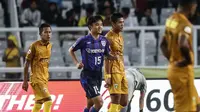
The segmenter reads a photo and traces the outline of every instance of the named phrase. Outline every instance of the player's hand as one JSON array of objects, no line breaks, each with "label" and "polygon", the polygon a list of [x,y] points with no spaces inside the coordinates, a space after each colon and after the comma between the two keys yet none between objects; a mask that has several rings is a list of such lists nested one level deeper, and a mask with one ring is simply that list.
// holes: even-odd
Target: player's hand
[{"label": "player's hand", "polygon": [[104,81],[107,83],[103,86],[106,88],[108,88],[111,84],[111,78],[108,78]]},{"label": "player's hand", "polygon": [[23,82],[22,87],[23,90],[27,91],[28,89],[28,82]]},{"label": "player's hand", "polygon": [[185,60],[181,61],[175,62],[175,65],[178,67],[184,67],[188,65],[189,63]]},{"label": "player's hand", "polygon": [[78,69],[82,69],[84,66],[82,62],[80,62],[76,64],[76,66]]}]

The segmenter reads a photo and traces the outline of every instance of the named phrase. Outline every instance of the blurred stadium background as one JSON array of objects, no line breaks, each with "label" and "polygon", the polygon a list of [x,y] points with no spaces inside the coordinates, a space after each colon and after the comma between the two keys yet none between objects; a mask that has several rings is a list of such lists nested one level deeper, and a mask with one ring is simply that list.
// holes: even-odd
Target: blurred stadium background
[{"label": "blurred stadium background", "polygon": [[[51,40],[53,44],[52,56],[50,64],[50,67],[66,67],[66,68],[56,72],[54,71],[50,71],[51,79],[79,79],[79,71],[73,69],[69,70],[67,67],[74,67],[74,65],[68,54],[68,48],[74,43],[76,39],[88,33],[88,30],[86,26],[86,19],[92,15],[101,15],[104,19],[104,35],[110,28],[109,16],[114,12],[120,12],[124,15],[125,21],[125,26],[123,34],[125,42],[124,54],[125,64],[127,66],[137,66],[141,68],[147,78],[166,78],[166,70],[167,62],[160,51],[159,46],[160,41],[164,32],[164,26],[166,18],[176,10],[178,0],[1,0],[0,9],[0,57],[2,58],[5,50],[7,47],[7,41],[9,37],[14,36],[18,44],[20,59],[20,63],[16,64],[12,66],[3,60],[0,60],[0,67],[2,67],[2,71],[0,71],[0,80],[22,80],[22,75],[15,77],[14,74],[22,70],[20,69],[6,69],[9,67],[23,67],[24,57],[30,44],[35,40],[39,39],[38,30],[37,28],[40,24],[45,22],[51,24],[53,28],[53,34]],[[195,26],[194,29],[194,40],[195,62],[196,67],[200,64],[199,51],[200,39],[198,38],[199,34],[200,14],[200,6],[198,6],[195,17],[191,20]],[[6,77],[6,74],[10,74],[7,72],[12,72],[13,77]],[[198,69],[195,69],[196,76],[198,76]],[[76,54],[80,57],[80,53]],[[146,69],[150,67],[152,69]]]},{"label": "blurred stadium background", "polygon": [[[38,27],[40,24],[45,22],[51,24],[53,33],[51,41],[53,44],[52,55],[50,63],[50,80],[56,80],[56,82],[51,81],[50,84],[52,91],[56,98],[61,94],[66,94],[62,101],[75,101],[73,103],[68,102],[70,106],[78,109],[77,105],[82,109],[85,104],[85,99],[79,94],[83,92],[78,81],[73,82],[69,80],[78,80],[80,71],[76,69],[68,53],[68,48],[74,43],[76,39],[84,35],[88,34],[88,29],[86,26],[86,21],[89,16],[94,15],[101,15],[104,19],[104,30],[103,34],[105,34],[110,28],[109,16],[114,12],[118,12],[122,13],[125,19],[125,26],[123,34],[125,43],[124,54],[125,66],[128,67],[134,66],[139,67],[146,77],[155,79],[166,78],[167,61],[162,54],[159,47],[160,41],[164,32],[164,25],[167,17],[175,11],[179,0],[0,0],[0,82],[6,82],[4,83],[0,83],[0,98],[4,95],[18,95],[22,85],[13,83],[12,81],[22,81],[24,57],[31,43],[39,38]],[[198,0],[198,5],[195,16],[190,20],[194,25],[193,33],[195,61],[195,77],[200,78],[200,71],[199,67],[200,63],[200,25],[200,0]],[[170,87],[168,83],[164,83],[163,88],[157,83],[162,83],[162,80],[153,81],[149,80],[148,92],[157,92],[152,98],[159,97],[161,102],[165,102],[163,97],[165,93]],[[20,55],[20,57],[10,62],[3,61],[4,53],[8,47],[7,43],[9,39],[16,43],[18,51],[15,55]],[[73,85],[73,87],[69,86],[65,86],[66,90],[61,87],[62,84]],[[31,90],[27,93],[21,92],[20,95],[31,94]],[[148,104],[155,100],[149,98]],[[158,92],[155,88],[158,88],[161,94],[157,95]],[[80,100],[82,104],[76,104]],[[8,100],[7,103],[1,104],[4,105],[8,105]],[[77,54],[80,60],[80,53]],[[58,80],[68,80],[64,82]],[[73,94],[78,100],[75,100]],[[62,105],[65,107],[66,102]],[[168,97],[170,92],[167,92]],[[172,104],[170,99],[169,104]],[[69,110],[74,112],[76,110]],[[173,111],[173,108],[169,109]],[[171,100],[172,96],[170,96]]]}]

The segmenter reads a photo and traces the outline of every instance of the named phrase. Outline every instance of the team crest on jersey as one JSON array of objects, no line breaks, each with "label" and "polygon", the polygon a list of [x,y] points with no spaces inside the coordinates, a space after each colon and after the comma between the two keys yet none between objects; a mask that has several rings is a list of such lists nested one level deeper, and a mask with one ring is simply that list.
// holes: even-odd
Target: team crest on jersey
[{"label": "team crest on jersey", "polygon": [[114,88],[117,89],[118,88],[118,84],[114,84]]},{"label": "team crest on jersey", "polygon": [[104,46],[105,48],[106,42],[107,41],[101,41],[102,46]]}]

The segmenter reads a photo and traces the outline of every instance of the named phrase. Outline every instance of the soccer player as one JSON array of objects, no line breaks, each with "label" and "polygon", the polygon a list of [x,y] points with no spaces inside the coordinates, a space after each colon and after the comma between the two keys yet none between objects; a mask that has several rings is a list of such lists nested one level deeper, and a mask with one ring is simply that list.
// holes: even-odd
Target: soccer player
[{"label": "soccer player", "polygon": [[24,79],[22,87],[23,90],[27,91],[28,89],[28,71],[29,65],[31,65],[30,82],[30,84],[33,90],[35,98],[35,102],[32,112],[40,112],[40,110],[42,106],[42,104],[44,104],[44,108],[43,112],[51,112],[51,108],[52,102],[50,94],[48,90],[48,81],[49,77],[48,68],[51,54],[52,44],[49,42],[52,34],[51,28],[52,27],[48,24],[43,23],[39,28],[39,32],[41,39],[41,40],[36,41],[30,45],[30,47],[27,53],[25,62],[24,71]]},{"label": "soccer player", "polygon": [[[91,16],[88,20],[88,27],[90,31],[91,32],[87,35],[78,39],[69,49],[70,54],[75,64],[78,69],[83,69],[81,72],[81,76],[80,81],[82,86],[86,93],[87,101],[87,106],[84,110],[84,112],[94,112],[98,112],[102,106],[103,105],[103,101],[100,95],[100,90],[102,79],[102,69],[104,58],[104,54],[107,58],[112,59],[118,59],[109,54],[110,50],[109,47],[109,43],[105,37],[101,35],[103,26],[103,19],[99,16]],[[82,58],[82,61],[78,61],[74,52],[80,49]]]},{"label": "soccer player", "polygon": [[193,41],[192,34],[192,25],[189,20],[189,18],[193,16],[196,10],[197,4],[196,5],[196,0],[180,0],[180,1],[177,12],[176,12],[169,17],[166,22],[166,26],[165,33],[160,46],[164,56],[168,59],[169,63],[168,70],[168,78],[174,95],[175,111],[178,112],[191,112],[197,111],[197,106],[199,103],[198,95],[194,84],[194,57],[192,39]]},{"label": "soccer player", "polygon": [[124,65],[123,53],[124,41],[122,36],[120,33],[123,29],[124,25],[124,21],[123,16],[119,13],[115,13],[111,15],[111,19],[112,29],[106,34],[106,38],[107,38],[110,44],[111,54],[113,55],[118,54],[119,56],[118,60],[113,60],[105,59],[105,72],[104,76],[106,84],[105,87],[107,87],[109,91],[111,98],[111,103],[110,107],[108,111],[111,112],[118,112],[124,107],[127,105],[128,93],[128,85],[127,80],[125,76]]},{"label": "soccer player", "polygon": [[139,104],[140,108],[140,112],[143,112],[144,104],[144,98],[147,88],[147,87],[146,79],[140,70],[136,68],[127,68],[129,69],[125,70],[125,73],[127,77],[128,83],[128,106],[125,107],[127,108],[122,109],[121,112],[131,112],[131,103],[134,96],[133,94],[135,90],[139,90],[140,92]]}]

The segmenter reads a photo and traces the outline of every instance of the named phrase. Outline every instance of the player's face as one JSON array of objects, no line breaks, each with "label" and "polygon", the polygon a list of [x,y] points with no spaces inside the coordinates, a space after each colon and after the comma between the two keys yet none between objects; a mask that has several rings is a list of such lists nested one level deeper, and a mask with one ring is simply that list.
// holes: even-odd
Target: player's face
[{"label": "player's face", "polygon": [[103,26],[103,22],[101,20],[97,21],[97,22],[92,24],[91,29],[91,31],[95,33],[100,34],[102,33]]},{"label": "player's face", "polygon": [[42,40],[47,41],[49,41],[51,37],[52,34],[51,29],[50,27],[44,27],[42,33],[41,31],[41,36]]},{"label": "player's face", "polygon": [[115,23],[113,23],[113,28],[116,30],[121,32],[123,30],[124,24],[124,19],[123,18],[119,18],[117,22]]}]

